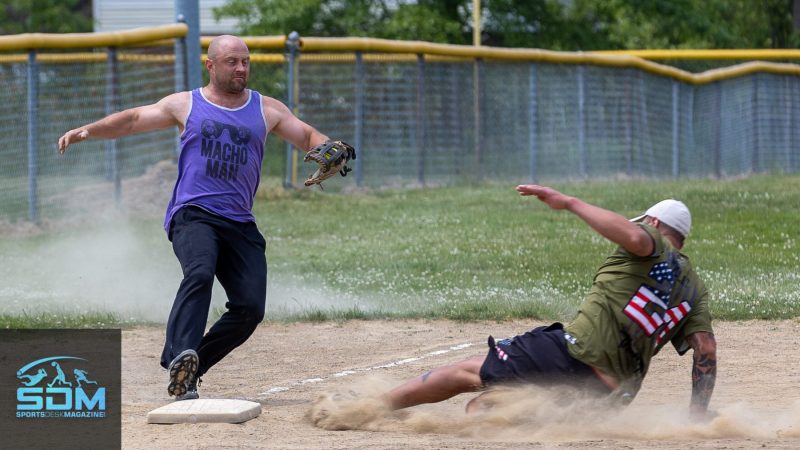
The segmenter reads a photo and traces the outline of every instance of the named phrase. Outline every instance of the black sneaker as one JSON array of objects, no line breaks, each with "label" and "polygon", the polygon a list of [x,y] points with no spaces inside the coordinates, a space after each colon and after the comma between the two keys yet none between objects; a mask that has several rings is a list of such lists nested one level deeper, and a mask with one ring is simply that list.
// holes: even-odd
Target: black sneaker
[{"label": "black sneaker", "polygon": [[188,389],[195,381],[195,376],[197,372],[199,364],[199,358],[195,350],[189,349],[180,353],[170,364],[168,369],[170,378],[167,391],[169,395],[178,397],[186,394]]},{"label": "black sneaker", "polygon": [[177,395],[175,399],[176,401],[189,400],[199,399],[198,386],[202,383],[202,379],[198,377],[194,377],[192,382],[189,385],[185,393],[181,395]]}]

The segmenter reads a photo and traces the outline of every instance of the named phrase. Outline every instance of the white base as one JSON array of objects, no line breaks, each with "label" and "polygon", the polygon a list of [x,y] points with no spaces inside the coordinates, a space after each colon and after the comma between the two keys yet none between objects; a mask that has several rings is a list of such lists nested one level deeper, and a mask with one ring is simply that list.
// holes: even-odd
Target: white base
[{"label": "white base", "polygon": [[147,414],[147,423],[165,424],[186,423],[242,423],[259,416],[261,412],[261,405],[255,402],[243,400],[219,399],[197,399],[191,400],[176,401],[156,409]]}]

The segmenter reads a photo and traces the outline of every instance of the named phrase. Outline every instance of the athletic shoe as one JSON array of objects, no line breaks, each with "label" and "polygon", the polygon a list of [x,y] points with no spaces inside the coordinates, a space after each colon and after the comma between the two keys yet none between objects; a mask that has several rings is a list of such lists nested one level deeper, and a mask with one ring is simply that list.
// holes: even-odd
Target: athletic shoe
[{"label": "athletic shoe", "polygon": [[192,400],[199,399],[198,385],[202,383],[202,379],[198,377],[194,377],[192,382],[189,385],[185,393],[181,395],[176,395],[175,401]]},{"label": "athletic shoe", "polygon": [[170,364],[168,369],[170,378],[167,391],[170,396],[181,396],[185,394],[190,386],[193,382],[199,366],[199,358],[195,350],[189,349],[180,353]]}]

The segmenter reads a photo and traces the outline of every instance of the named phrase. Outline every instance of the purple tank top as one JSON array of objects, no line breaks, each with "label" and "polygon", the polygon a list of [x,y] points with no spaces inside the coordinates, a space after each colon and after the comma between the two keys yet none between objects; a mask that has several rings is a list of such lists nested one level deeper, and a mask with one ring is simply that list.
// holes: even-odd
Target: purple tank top
[{"label": "purple tank top", "polygon": [[172,218],[179,209],[188,205],[195,205],[221,216],[240,222],[254,221],[252,206],[260,178],[267,127],[260,94],[251,90],[248,101],[241,107],[234,109],[222,107],[209,102],[203,95],[200,88],[191,91],[191,102],[184,130],[180,138],[181,149],[178,161],[178,174],[172,197],[167,208],[164,227],[168,233]]}]

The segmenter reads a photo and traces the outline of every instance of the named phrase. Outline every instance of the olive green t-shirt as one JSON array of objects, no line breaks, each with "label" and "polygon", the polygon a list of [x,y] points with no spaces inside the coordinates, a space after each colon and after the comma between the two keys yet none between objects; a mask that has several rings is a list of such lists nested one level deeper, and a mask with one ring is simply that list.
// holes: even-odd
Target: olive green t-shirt
[{"label": "olive green t-shirt", "polygon": [[576,318],[565,327],[569,353],[577,359],[615,377],[623,383],[631,394],[636,393],[648,369],[651,359],[667,342],[671,342],[679,354],[683,354],[689,349],[686,337],[695,332],[712,332],[708,294],[706,288],[693,269],[688,258],[673,247],[669,241],[654,228],[645,224],[638,224],[654,238],[654,253],[647,257],[636,256],[619,247],[598,270],[590,292],[580,307]]}]

